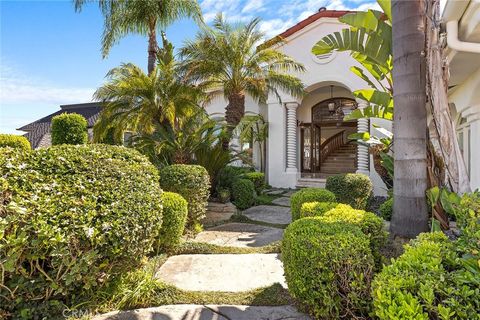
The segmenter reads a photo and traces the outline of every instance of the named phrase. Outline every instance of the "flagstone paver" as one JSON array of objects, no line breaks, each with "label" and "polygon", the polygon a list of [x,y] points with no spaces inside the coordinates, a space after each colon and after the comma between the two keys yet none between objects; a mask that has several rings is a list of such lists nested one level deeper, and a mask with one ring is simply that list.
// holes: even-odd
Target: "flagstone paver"
[{"label": "flagstone paver", "polygon": [[237,212],[237,208],[231,203],[209,202],[207,208],[206,214],[204,218],[200,221],[205,225],[210,225],[223,222],[229,220],[233,214]]},{"label": "flagstone paver", "polygon": [[281,198],[274,199],[272,202],[273,204],[288,207],[290,207],[290,198],[288,197],[279,197]]},{"label": "flagstone paver", "polygon": [[205,242],[218,245],[240,247],[258,247],[267,245],[271,243],[282,239],[284,230],[282,229],[245,223],[230,223],[211,228],[198,234],[194,240],[200,242]]},{"label": "flagstone paver", "polygon": [[271,189],[273,190],[269,190],[265,192],[266,194],[271,195],[279,195],[284,193],[286,191],[282,189]]},{"label": "flagstone paver", "polygon": [[170,257],[161,267],[156,276],[167,283],[172,284],[181,289],[199,291],[215,291],[238,292],[250,290],[271,285],[275,283],[279,283],[286,288],[285,279],[283,273],[283,266],[278,254],[198,254],[196,255],[180,255]]},{"label": "flagstone paver", "polygon": [[290,224],[291,220],[290,208],[287,207],[277,206],[260,205],[245,210],[241,213],[246,216],[251,220],[277,224]]},{"label": "flagstone paver", "polygon": [[292,320],[307,320],[311,318],[299,312],[292,306],[249,306],[227,305],[198,305],[184,304],[182,305],[168,305],[152,308],[139,309],[128,311],[117,311],[94,317],[93,320],[283,320],[287,319]]},{"label": "flagstone paver", "polygon": [[298,191],[299,190],[290,190],[284,194],[283,195],[283,196],[288,197],[289,197],[294,194],[294,193]]}]

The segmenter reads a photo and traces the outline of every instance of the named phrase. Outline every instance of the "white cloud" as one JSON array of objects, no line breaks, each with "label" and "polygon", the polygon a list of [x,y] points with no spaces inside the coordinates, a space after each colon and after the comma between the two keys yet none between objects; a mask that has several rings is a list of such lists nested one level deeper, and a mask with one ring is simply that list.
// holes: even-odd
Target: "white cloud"
[{"label": "white cloud", "polygon": [[40,104],[45,103],[58,105],[62,104],[86,102],[91,101],[95,89],[89,88],[81,88],[61,86],[55,83],[50,83],[42,79],[36,79],[17,72],[14,68],[5,65],[2,60],[0,67],[0,105],[34,103]]}]

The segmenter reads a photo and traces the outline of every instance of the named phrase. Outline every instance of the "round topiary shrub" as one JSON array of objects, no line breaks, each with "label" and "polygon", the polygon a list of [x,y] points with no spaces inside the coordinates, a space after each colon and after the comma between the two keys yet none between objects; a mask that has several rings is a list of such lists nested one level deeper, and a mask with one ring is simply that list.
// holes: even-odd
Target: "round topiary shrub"
[{"label": "round topiary shrub", "polygon": [[25,150],[30,150],[31,148],[30,142],[23,136],[16,135],[10,134],[0,134],[0,148],[3,147],[8,147],[17,148]]},{"label": "round topiary shrub", "polygon": [[385,245],[387,238],[387,233],[384,229],[383,219],[382,219],[373,213],[360,210],[354,209],[348,205],[340,204],[333,209],[326,212],[320,217],[323,221],[330,222],[343,222],[358,226],[369,239],[371,250],[376,262],[377,266],[381,267],[381,258],[380,249]]},{"label": "round topiary shrub", "polygon": [[82,115],[74,113],[64,113],[53,117],[51,121],[51,141],[52,145],[69,144],[76,145],[80,144],[84,144],[88,142],[87,121]]},{"label": "round topiary shrub", "polygon": [[390,198],[381,204],[379,208],[380,216],[384,219],[388,221],[390,221],[393,213],[393,198]]},{"label": "round topiary shrub", "polygon": [[206,208],[208,203],[210,184],[210,178],[208,172],[204,167],[197,165],[174,164],[163,168],[160,171],[160,186],[166,191],[174,192],[180,194],[188,203],[188,215],[186,227],[188,231],[199,232],[203,229],[200,220],[205,217]]},{"label": "round topiary shrub", "polygon": [[250,173],[254,171],[254,169],[250,167],[227,166],[222,169],[218,173],[216,181],[217,181],[216,191],[218,192],[219,190],[226,189],[230,190],[232,193],[232,186],[234,181],[238,179],[243,177],[245,174]]},{"label": "round topiary shrub", "polygon": [[244,178],[253,182],[256,190],[257,194],[261,194],[263,190],[264,190],[266,185],[265,178],[265,174],[261,172],[250,172],[244,174],[243,177]]},{"label": "round topiary shrub", "polygon": [[88,291],[94,291],[110,278],[137,265],[144,256],[151,251],[162,221],[162,205],[160,197],[162,191],[159,186],[157,169],[143,156],[133,149],[102,145],[75,146],[63,145],[27,152],[5,147],[0,154],[0,173],[3,198],[0,209],[0,248],[4,277],[2,284],[16,293],[7,304],[13,313],[20,312],[28,319],[50,315],[50,310],[75,303],[74,298]]},{"label": "round topiary shrub", "polygon": [[316,319],[338,319],[342,317],[349,319],[368,315],[370,303],[370,282],[373,275],[374,262],[370,251],[368,238],[355,226],[343,223],[327,223],[316,217],[308,217],[295,221],[287,227],[282,244],[282,256],[289,292],[299,301],[306,311]]},{"label": "round topiary shrub", "polygon": [[254,185],[252,181],[245,179],[238,179],[233,182],[232,188],[232,192],[233,202],[239,209],[243,210],[249,208],[255,204],[256,194]]},{"label": "round topiary shrub", "polygon": [[157,239],[156,248],[159,253],[161,249],[168,250],[179,244],[184,231],[188,213],[188,203],[181,195],[171,192],[165,192],[161,195],[163,206],[163,222]]},{"label": "round topiary shrub", "polygon": [[339,204],[335,202],[307,202],[302,204],[300,211],[300,218],[308,217],[321,216],[326,212],[334,208]]},{"label": "round topiary shrub", "polygon": [[364,210],[367,206],[368,200],[373,190],[373,186],[369,177],[363,174],[357,174],[349,173],[347,174],[335,175],[327,178],[326,185],[326,189],[334,193],[336,197],[337,202],[347,204],[356,209],[360,209]]},{"label": "round topiary shrub", "polygon": [[291,207],[292,219],[293,221],[300,218],[300,210],[303,204],[307,202],[335,202],[335,195],[331,192],[327,190],[319,188],[304,188],[294,193],[291,197]]}]

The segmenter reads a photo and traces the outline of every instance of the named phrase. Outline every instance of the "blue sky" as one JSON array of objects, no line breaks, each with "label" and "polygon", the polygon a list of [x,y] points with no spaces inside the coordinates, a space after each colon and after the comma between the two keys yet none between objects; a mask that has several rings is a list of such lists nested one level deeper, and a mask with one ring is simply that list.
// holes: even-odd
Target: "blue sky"
[{"label": "blue sky", "polygon": [[[84,7],[81,13],[75,13],[71,0],[43,1],[12,1],[0,0],[0,133],[21,133],[15,129],[58,110],[61,104],[89,102],[95,89],[103,83],[105,74],[112,68],[123,62],[132,62],[146,69],[147,55],[147,39],[140,36],[128,36],[112,49],[108,58],[102,59],[100,51],[100,40],[103,29],[103,19],[96,4],[92,3]],[[269,36],[273,36],[314,13],[322,6],[335,10],[354,9],[360,10],[375,6],[374,0],[199,0],[206,21],[210,22],[217,12],[222,12],[232,21],[248,21],[256,16],[262,18],[261,29]],[[175,23],[166,30],[167,36],[178,49],[185,39],[192,38],[198,29],[193,22],[188,20],[182,20]]]}]

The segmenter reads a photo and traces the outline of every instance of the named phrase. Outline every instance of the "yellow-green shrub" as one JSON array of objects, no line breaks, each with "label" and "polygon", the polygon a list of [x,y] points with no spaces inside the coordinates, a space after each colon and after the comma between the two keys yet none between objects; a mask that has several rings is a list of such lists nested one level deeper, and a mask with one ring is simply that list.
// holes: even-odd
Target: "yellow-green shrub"
[{"label": "yellow-green shrub", "polygon": [[265,178],[265,174],[261,172],[248,172],[243,175],[242,178],[252,181],[255,187],[257,194],[261,194],[264,189],[266,185]]},{"label": "yellow-green shrub", "polygon": [[310,217],[297,220],[287,227],[282,244],[282,255],[288,288],[293,297],[298,300],[305,310],[317,319],[355,318],[353,316],[367,316],[370,305],[370,281],[373,275],[374,263],[369,246],[369,240],[358,227],[343,223],[328,223],[317,217]]},{"label": "yellow-green shrub", "polygon": [[300,211],[300,218],[308,217],[321,216],[326,212],[334,208],[339,204],[335,202],[307,202],[302,204]]},{"label": "yellow-green shrub", "polygon": [[319,188],[304,188],[294,193],[291,197],[291,212],[293,221],[300,218],[300,210],[303,204],[307,202],[335,202],[335,195],[331,192],[327,190]]},{"label": "yellow-green shrub", "polygon": [[30,142],[23,136],[16,135],[10,134],[0,134],[0,148],[2,147],[6,147],[19,148],[25,150],[29,150],[31,149]]},{"label": "yellow-green shrub", "polygon": [[363,210],[367,207],[368,200],[373,190],[373,186],[368,176],[361,174],[347,173],[349,174],[341,174],[328,177],[326,183],[326,189],[334,193],[336,197],[336,201],[340,203],[348,204],[354,208]]},{"label": "yellow-green shrub", "polygon": [[82,115],[74,113],[64,113],[53,117],[51,121],[51,141],[52,145],[69,144],[75,145],[80,144],[84,144],[88,142],[87,121]]}]

